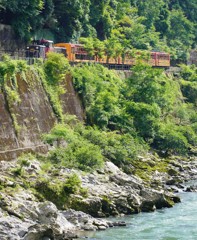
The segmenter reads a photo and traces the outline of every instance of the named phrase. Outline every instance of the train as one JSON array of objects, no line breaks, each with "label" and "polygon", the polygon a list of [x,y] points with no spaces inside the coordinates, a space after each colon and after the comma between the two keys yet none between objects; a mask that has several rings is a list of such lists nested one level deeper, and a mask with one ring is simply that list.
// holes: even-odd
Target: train
[{"label": "train", "polygon": [[66,58],[67,56],[67,52],[66,48],[62,47],[55,47],[53,41],[49,40],[42,39],[40,40],[33,40],[31,45],[28,45],[25,50],[25,57],[28,58],[41,58],[45,59],[47,55],[48,52],[54,52],[61,53],[65,55]]},{"label": "train", "polygon": [[[63,43],[58,43],[54,44],[53,41],[49,40],[42,39],[40,40],[34,40],[31,45],[27,46],[25,52],[27,58],[46,58],[48,52],[55,52],[62,53],[69,61],[69,62],[74,64],[81,63],[89,62],[98,63],[120,69],[124,67],[130,68],[131,66],[135,65],[137,57],[130,56],[129,54],[125,54],[124,58],[121,56],[114,58],[110,58],[105,55],[101,58],[97,56],[90,56],[86,50],[83,44]],[[164,52],[150,51],[150,57],[147,61],[151,66],[156,67],[162,67],[166,68],[170,67],[170,54]],[[139,55],[141,53],[135,53]]]}]

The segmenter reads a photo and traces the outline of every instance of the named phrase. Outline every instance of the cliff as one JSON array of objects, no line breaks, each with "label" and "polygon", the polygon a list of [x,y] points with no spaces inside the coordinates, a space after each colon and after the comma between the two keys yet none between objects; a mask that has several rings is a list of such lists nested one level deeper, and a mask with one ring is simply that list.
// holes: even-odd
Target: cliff
[{"label": "cliff", "polygon": [[[18,74],[16,78],[17,92],[20,100],[12,102],[7,90],[2,87],[0,94],[0,160],[9,160],[14,159],[23,152],[35,151],[42,152],[47,152],[47,146],[42,142],[41,137],[42,134],[48,132],[54,125],[57,120],[50,102],[42,84],[40,77],[34,71],[30,71],[26,73],[26,76]],[[73,88],[71,78],[68,74],[62,86],[67,90],[61,97],[61,100],[63,108],[63,113],[75,114],[81,121],[83,118],[83,111],[81,107],[80,101]],[[12,81],[9,85],[10,89],[14,88]]]},{"label": "cliff", "polygon": [[1,24],[0,25],[0,55],[1,57],[1,53],[5,51],[11,53],[13,53],[19,50],[20,49],[24,49],[25,44],[22,40],[18,39],[18,38],[11,27],[12,26]]}]

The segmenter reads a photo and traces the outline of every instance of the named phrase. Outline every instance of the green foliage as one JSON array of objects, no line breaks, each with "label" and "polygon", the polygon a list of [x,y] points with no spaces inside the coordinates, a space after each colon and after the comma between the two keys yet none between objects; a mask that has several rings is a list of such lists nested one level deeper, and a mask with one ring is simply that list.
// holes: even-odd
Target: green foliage
[{"label": "green foliage", "polygon": [[24,77],[26,70],[27,72],[28,67],[25,61],[17,60],[11,60],[10,56],[4,55],[2,60],[3,60],[0,64],[0,86],[3,91],[4,92],[6,101],[9,108],[9,110],[16,133],[17,134],[19,133],[21,128],[18,124],[17,117],[17,115],[12,111],[13,107],[20,103],[21,99],[18,90],[17,77],[20,73],[22,77],[23,75]]},{"label": "green foliage", "polygon": [[61,86],[61,84],[65,78],[65,77],[68,72],[70,66],[69,65],[68,61],[63,54],[56,53],[52,52],[51,52],[47,54],[47,59],[44,64],[44,70],[45,76],[43,73],[41,77],[45,89],[48,95],[54,111],[60,122],[61,121],[63,120],[63,112],[60,97],[60,95],[64,93],[65,89]]},{"label": "green foliage", "polygon": [[146,151],[146,146],[143,142],[143,141],[137,138],[132,137],[130,134],[119,134],[118,132],[112,131],[108,132],[104,131],[100,131],[96,128],[88,127],[88,128],[81,130],[80,131],[80,132],[83,136],[94,144],[99,146],[105,159],[112,161],[112,162],[118,166],[122,166],[125,164],[129,164],[130,160],[137,159],[137,155]]},{"label": "green foliage", "polygon": [[193,82],[187,81],[182,80],[181,83],[181,87],[183,94],[183,95],[186,99],[186,101],[187,101],[196,105],[197,105],[197,82]]},{"label": "green foliage", "polygon": [[[196,13],[197,9],[197,5],[196,0],[178,0],[174,1],[154,0],[99,0],[78,0],[74,1],[68,0],[26,0],[25,2],[14,0],[2,0],[0,7],[0,22],[7,24],[11,24],[19,37],[29,41],[32,38],[53,38],[57,42],[77,42],[82,38],[90,55],[92,55],[95,49],[99,49],[98,54],[103,53],[103,44],[99,41],[92,41],[97,44],[92,44],[91,39],[98,37],[99,40],[105,40],[110,48],[107,54],[110,55],[113,49],[118,52],[134,48],[141,49],[167,50],[171,52],[172,58],[178,60],[185,61],[187,57],[189,49],[195,46],[195,41],[197,38],[197,32],[195,28],[197,21]],[[84,41],[84,37],[88,37],[89,40]]]},{"label": "green foliage", "polygon": [[76,174],[72,174],[63,182],[58,180],[50,181],[50,183],[47,179],[43,178],[38,179],[38,180],[35,185],[35,189],[47,200],[53,202],[60,209],[64,209],[69,199],[71,193],[72,194],[79,194],[80,192],[84,193],[85,192],[83,188],[81,186],[81,182],[79,178]]},{"label": "green foliage", "polygon": [[159,19],[161,12],[165,5],[165,1],[161,0],[154,1],[154,2],[151,0],[146,0],[145,2],[142,0],[138,0],[137,3],[139,14],[145,17],[145,25],[150,28],[150,27],[154,25],[157,20]]},{"label": "green foliage", "polygon": [[24,171],[22,166],[18,166],[18,167],[12,169],[11,172],[17,177],[22,176],[24,172]]},{"label": "green foliage", "polygon": [[37,27],[38,26],[37,17],[42,9],[43,9],[43,1],[41,0],[34,0],[32,1],[28,0],[24,1],[12,0],[8,1],[6,0],[2,0],[4,8],[4,9],[1,14],[2,14],[3,19],[7,24],[11,24],[14,28],[16,32],[19,37],[24,39],[27,40],[30,38],[30,31],[31,31],[33,27]]},{"label": "green foliage", "polygon": [[48,182],[47,180],[43,178],[44,179],[39,179],[35,186],[35,188],[45,199],[54,203],[58,208],[62,208],[65,203],[67,198],[68,198],[67,193],[66,195],[63,188],[63,184],[59,183],[52,182]]},{"label": "green foliage", "polygon": [[164,125],[161,125],[157,135],[155,138],[155,143],[158,149],[165,151],[167,154],[171,153],[175,154],[177,153],[182,154],[187,152],[188,150],[189,144],[186,137],[184,135],[180,130],[179,128],[172,124],[168,124]]},{"label": "green foliage", "polygon": [[79,93],[82,98],[83,104],[86,110],[87,122],[91,125],[95,124],[102,128],[106,127],[110,124],[112,124],[114,118],[118,115],[120,115],[121,110],[118,104],[120,94],[121,86],[123,83],[121,79],[113,72],[108,70],[100,65],[92,65],[88,66],[75,67],[72,72],[73,79],[75,88]]},{"label": "green foliage", "polygon": [[167,37],[169,41],[169,45],[174,51],[173,57],[176,59],[176,58],[184,60],[187,59],[187,51],[193,43],[195,38],[194,31],[194,24],[189,21],[184,15],[184,13],[180,10],[172,10],[170,14],[170,20],[169,18],[170,23],[170,27],[167,33]]},{"label": "green foliage", "polygon": [[78,39],[81,35],[82,34],[86,36],[90,34],[91,35],[95,30],[90,26],[89,22],[90,0],[83,0],[85,1],[78,0],[73,2],[72,0],[59,0],[61,1],[54,0],[54,15],[57,20],[57,26],[56,30],[58,35],[57,39],[58,38],[61,42],[63,38],[66,41],[72,40],[77,41]]},{"label": "green foliage", "polygon": [[142,136],[147,140],[153,138],[155,134],[157,126],[157,121],[158,123],[161,113],[161,111],[158,105],[154,104],[150,105],[152,104],[140,103],[131,102],[127,104],[127,111],[133,118],[134,125],[136,129],[139,133]]},{"label": "green foliage", "polygon": [[[80,169],[86,171],[91,171],[97,168],[102,166],[103,162],[103,157],[100,148],[84,138],[77,132],[73,128],[68,125],[59,124],[54,127],[50,134],[45,135],[45,139],[48,143],[57,142],[57,148],[51,151],[49,158],[52,162],[58,164],[62,164],[68,167],[72,167]],[[64,147],[60,145],[63,143]],[[68,146],[65,146],[65,142],[66,144]]]},{"label": "green foliage", "polygon": [[52,130],[50,134],[45,135],[44,140],[51,144],[54,143],[58,147],[51,151],[49,157],[50,161],[56,164],[62,164],[70,168],[74,167],[86,171],[92,171],[97,168],[102,167],[104,159],[109,160],[119,166],[123,166],[123,164],[129,164],[130,160],[137,159],[137,155],[146,151],[146,146],[143,141],[137,138],[133,138],[130,134],[120,134],[117,132],[113,132],[101,131],[95,128],[89,127],[85,127],[81,124],[77,124],[72,127],[68,125],[58,124]]},{"label": "green foliage", "polygon": [[103,162],[103,158],[101,154],[100,149],[96,146],[84,140],[85,141],[81,142],[77,141],[70,144],[68,146],[66,149],[62,148],[58,148],[53,151],[50,152],[50,156],[49,157],[51,161],[56,163],[60,163],[65,166],[71,168],[77,168],[84,171],[92,171],[97,168],[102,166]]},{"label": "green foliage", "polygon": [[[190,127],[191,124],[195,126],[197,118],[195,110],[196,99],[195,84],[196,71],[192,65],[191,70],[185,69],[180,73],[193,81],[186,80],[176,81],[165,74],[163,70],[159,69],[155,69],[140,60],[132,69],[132,75],[123,82],[117,75],[115,79],[107,69],[105,72],[101,66],[85,66],[78,68],[74,68],[73,74],[75,87],[81,96],[83,101],[87,116],[87,123],[92,126],[95,125],[100,129],[109,131],[117,130],[117,133],[105,133],[102,130],[102,135],[95,129],[90,131],[92,135],[93,139],[88,139],[101,147],[103,156],[120,166],[122,163],[131,161],[130,159],[135,158],[140,151],[140,146],[143,146],[142,141],[138,142],[138,137],[143,139],[156,148],[163,150],[161,146],[163,142],[168,152],[186,153],[191,145],[196,146],[196,134],[194,127]],[[114,140],[112,146],[109,144],[111,136]],[[127,150],[127,144],[131,150],[131,155]],[[171,123],[170,127],[173,131],[168,130],[169,121]],[[186,89],[189,85],[191,90]],[[85,136],[89,135],[82,131]],[[129,134],[127,138],[125,133]],[[124,141],[125,137],[128,141]],[[188,134],[185,133],[188,129]]]},{"label": "green foliage", "polygon": [[195,104],[196,107],[197,103],[197,67],[194,65],[189,66],[183,65],[181,65],[181,70],[180,75],[182,78],[180,81],[181,89],[183,93],[183,95],[186,99],[187,102]]},{"label": "green foliage", "polygon": [[47,81],[50,85],[55,85],[62,82],[64,80],[66,73],[67,72],[69,68],[69,64],[68,61],[63,54],[61,54],[53,52],[49,52],[47,55],[47,59],[45,63],[44,64],[44,70],[46,75]]},{"label": "green foliage", "polygon": [[80,38],[79,40],[81,44],[83,44],[85,49],[88,53],[91,56],[95,56],[99,58],[102,58],[103,57],[105,53],[105,49],[104,42],[103,42],[96,38]]},{"label": "green foliage", "polygon": [[78,192],[78,191],[81,187],[81,181],[77,174],[73,174],[71,175],[70,175],[68,179],[65,182],[63,187],[65,192],[69,194],[73,194]]},{"label": "green foliage", "polygon": [[131,77],[127,79],[124,91],[124,97],[127,98],[123,101],[126,107],[126,111],[133,119],[134,126],[141,136],[147,139],[153,139],[158,129],[158,123],[166,119],[173,112],[174,106],[180,103],[178,99],[182,96],[179,88],[176,82],[168,78],[162,71],[163,70],[153,69],[148,65],[140,63],[136,65],[133,69],[133,73]]},{"label": "green foliage", "polygon": [[22,153],[18,159],[18,162],[21,167],[26,166],[28,167],[30,165],[30,161],[34,160],[35,158],[35,156],[33,154],[29,153],[23,153],[23,155]]}]

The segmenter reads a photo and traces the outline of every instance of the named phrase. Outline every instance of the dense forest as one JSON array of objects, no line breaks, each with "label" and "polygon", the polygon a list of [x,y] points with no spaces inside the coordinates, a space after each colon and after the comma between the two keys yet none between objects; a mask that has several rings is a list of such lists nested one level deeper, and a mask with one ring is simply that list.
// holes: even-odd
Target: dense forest
[{"label": "dense forest", "polygon": [[27,41],[33,38],[38,38],[42,37],[52,39],[57,42],[78,42],[81,37],[87,37],[95,39],[104,40],[106,45],[121,52],[120,48],[127,49],[131,49],[135,48],[140,49],[167,51],[171,53],[172,58],[186,60],[189,49],[195,48],[195,43],[197,36],[196,28],[197,20],[197,4],[196,0],[108,0],[78,0],[74,1],[68,0],[1,0],[0,5],[0,23],[11,24],[19,37]]}]

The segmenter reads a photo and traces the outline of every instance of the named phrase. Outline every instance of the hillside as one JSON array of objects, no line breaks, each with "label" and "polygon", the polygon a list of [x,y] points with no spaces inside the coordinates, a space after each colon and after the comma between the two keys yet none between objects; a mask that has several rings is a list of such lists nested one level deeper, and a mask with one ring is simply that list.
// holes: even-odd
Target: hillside
[{"label": "hillside", "polygon": [[0,116],[1,120],[0,137],[1,155],[0,168],[1,172],[0,185],[0,238],[5,239],[10,238],[28,240],[47,239],[72,239],[76,237],[79,230],[99,230],[118,225],[125,226],[125,223],[114,223],[93,218],[152,211],[165,207],[171,207],[181,199],[174,194],[174,191],[196,191],[195,187],[183,185],[185,181],[196,179],[196,145],[197,141],[196,84],[197,67],[181,65],[181,71],[175,76],[160,69],[156,69],[145,63],[140,61],[132,68],[132,73],[127,78],[119,72],[109,70],[101,65],[95,64],[85,64],[74,66],[70,66],[67,59],[62,55],[55,53],[49,53],[47,60],[43,61],[39,59],[32,65],[27,65],[25,61],[11,59],[5,55],[0,65]]},{"label": "hillside", "polygon": [[[35,64],[29,65],[24,60],[13,60],[10,56],[1,54],[0,69],[0,213],[0,239],[31,240],[71,240],[79,236],[86,237],[84,231],[104,230],[110,227],[125,226],[125,222],[101,220],[102,217],[117,216],[145,212],[152,212],[158,209],[171,207],[182,200],[174,193],[197,191],[196,186],[189,186],[184,182],[197,179],[197,66],[185,64],[191,49],[196,53],[197,28],[197,0],[74,0],[0,0],[0,51],[4,52],[15,51],[15,55],[34,39],[46,38],[59,42],[83,43],[88,54],[100,58],[104,55],[113,58],[135,55],[135,65],[126,73],[110,70],[99,64],[88,63],[71,66],[65,56],[50,51],[46,59],[32,59]],[[168,52],[171,57],[171,63],[179,64],[179,71],[174,74],[161,68],[153,68],[142,59],[148,57],[151,51]]]},{"label": "hillside", "polygon": [[89,0],[79,0],[74,2],[70,0],[49,0],[45,1],[41,0],[36,0],[32,1],[28,0],[24,2],[16,0],[2,0],[0,6],[0,23],[8,24],[12,26],[16,33],[17,38],[28,41],[32,38],[46,38],[55,40],[55,42],[78,42],[81,37],[93,37],[106,42],[106,46],[110,46],[115,51],[120,48],[127,49],[131,49],[135,48],[170,52],[173,59],[181,61],[186,61],[189,49],[195,48],[197,36],[196,30],[197,18],[196,19],[197,5],[196,0],[175,0],[177,1],[151,0],[109,0],[105,1]]}]

